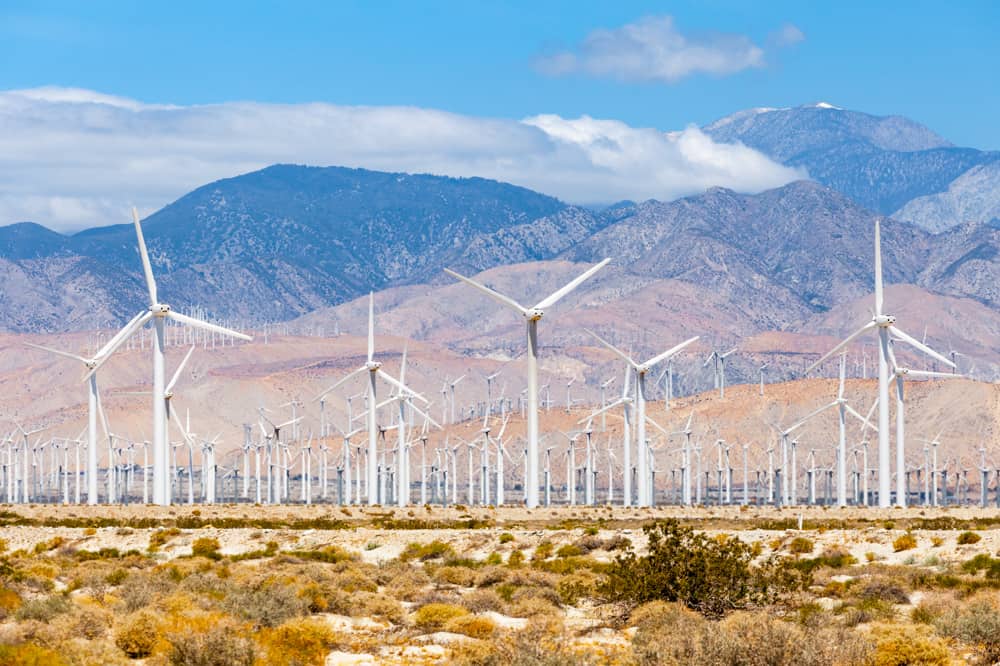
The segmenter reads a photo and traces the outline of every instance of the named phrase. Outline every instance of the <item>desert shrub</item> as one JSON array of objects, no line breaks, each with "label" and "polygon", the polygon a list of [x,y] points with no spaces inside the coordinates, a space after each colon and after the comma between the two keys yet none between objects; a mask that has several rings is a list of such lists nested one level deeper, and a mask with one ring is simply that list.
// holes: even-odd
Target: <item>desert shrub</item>
[{"label": "desert shrub", "polygon": [[147,606],[157,599],[170,593],[177,585],[164,570],[155,572],[133,572],[121,584],[117,593],[124,605],[126,611],[130,613]]},{"label": "desert shrub", "polygon": [[833,569],[840,569],[857,563],[857,560],[846,550],[836,546],[825,549],[818,557],[799,560],[794,566],[803,571],[812,571],[822,567],[827,567]]},{"label": "desert shrub", "polygon": [[808,554],[813,552],[814,546],[813,541],[805,537],[800,536],[794,538],[789,544],[789,552],[796,554]]},{"label": "desert shrub", "polygon": [[362,569],[355,567],[350,567],[338,573],[333,579],[332,584],[336,588],[345,592],[351,593],[360,591],[375,592],[378,588],[377,582],[366,574]]},{"label": "desert shrub", "polygon": [[462,587],[470,587],[474,585],[476,577],[476,571],[462,566],[454,566],[449,565],[436,568],[431,574],[432,580],[437,583],[455,585]]},{"label": "desert shrub", "polygon": [[586,572],[582,572],[568,575],[560,579],[556,587],[560,599],[563,604],[570,605],[576,605],[580,599],[595,597],[597,586],[597,578],[592,573]]},{"label": "desert shrub", "polygon": [[194,540],[191,547],[192,556],[197,557],[203,557],[214,560],[221,559],[221,554],[219,553],[220,545],[217,539],[210,537],[201,537]]},{"label": "desert shrub", "polygon": [[414,568],[407,565],[405,571],[401,571],[385,584],[385,589],[386,593],[395,598],[407,601],[413,601],[423,590],[426,585],[430,583],[430,578],[426,573],[419,569]]},{"label": "desert shrub", "polygon": [[89,607],[85,607],[79,611],[73,622],[72,630],[74,634],[88,640],[94,640],[104,636],[111,623],[112,617],[110,613],[101,609]]},{"label": "desert shrub", "polygon": [[23,644],[19,645],[0,645],[0,666],[62,666],[67,663],[60,654],[52,650],[32,644]]},{"label": "desert shrub", "polygon": [[855,603],[842,606],[838,610],[844,617],[844,626],[851,627],[876,621],[890,621],[895,619],[896,613],[894,606],[890,601],[874,598],[860,599]]},{"label": "desert shrub", "polygon": [[575,544],[567,544],[560,547],[556,552],[556,556],[562,559],[581,556],[585,551]]},{"label": "desert shrub", "polygon": [[508,567],[515,568],[522,566],[525,560],[524,552],[520,550],[513,550],[508,557],[507,564]]},{"label": "desert shrub", "polygon": [[594,535],[588,534],[575,541],[572,545],[576,547],[581,553],[585,554],[595,550],[599,550],[604,546],[604,542],[596,536],[596,530]]},{"label": "desert shrub", "polygon": [[168,659],[171,666],[253,666],[255,658],[254,642],[240,632],[238,627],[229,622],[223,622],[208,627],[201,631],[179,632],[168,634],[166,638],[170,646]]},{"label": "desert shrub", "polygon": [[265,579],[238,586],[223,602],[223,607],[230,613],[262,627],[275,627],[292,618],[306,614],[309,604],[308,600],[301,598],[293,587],[273,579]]},{"label": "desert shrub", "polygon": [[148,552],[153,553],[157,552],[160,548],[167,543],[173,538],[181,534],[181,531],[175,527],[160,529],[153,532],[150,536],[148,548]]},{"label": "desert shrub", "polygon": [[897,583],[891,580],[877,578],[867,582],[860,590],[859,596],[864,599],[879,599],[896,604],[909,604],[909,598],[905,589]]},{"label": "desert shrub", "polygon": [[352,596],[350,606],[346,614],[353,616],[369,616],[383,619],[397,624],[401,622],[405,616],[404,608],[397,600],[384,594],[372,593],[359,593]]},{"label": "desert shrub", "polygon": [[70,610],[71,606],[69,601],[63,594],[56,594],[42,598],[32,599],[24,602],[16,612],[15,616],[18,621],[34,620],[47,623],[57,616]]},{"label": "desert shrub", "polygon": [[5,587],[0,587],[0,621],[5,619],[18,610],[22,604],[21,596],[15,591]]},{"label": "desert shrub", "polygon": [[267,631],[260,637],[267,653],[266,664],[276,666],[322,666],[325,662],[327,654],[337,645],[340,639],[329,627],[320,621],[312,619],[301,619],[290,621]]},{"label": "desert shrub", "polygon": [[596,654],[573,650],[572,643],[564,633],[559,622],[536,622],[521,631],[503,632],[489,641],[476,641],[454,647],[450,656],[450,663],[460,666],[509,666],[513,664],[520,666],[564,666],[569,663],[578,666],[590,666],[608,662]]},{"label": "desert shrub", "polygon": [[408,544],[398,558],[405,562],[416,559],[422,561],[426,561],[434,559],[442,559],[451,557],[455,554],[453,549],[450,545],[437,540],[425,544],[413,543]]},{"label": "desert shrub", "polygon": [[893,541],[893,548],[895,552],[899,552],[909,550],[915,548],[917,545],[917,541],[914,535],[910,532],[906,532]]},{"label": "desert shrub", "polygon": [[355,561],[360,558],[357,554],[348,551],[335,545],[328,545],[321,548],[313,550],[293,550],[287,551],[287,555],[302,559],[329,563],[332,564],[348,561]]},{"label": "desert shrub", "polygon": [[461,634],[478,639],[486,639],[492,637],[497,628],[495,623],[487,617],[474,616],[470,615],[461,615],[453,618],[445,623],[443,628],[447,631]]},{"label": "desert shrub", "polygon": [[539,561],[544,560],[550,557],[554,550],[554,546],[551,541],[546,540],[539,543],[534,550],[532,558],[533,561]]},{"label": "desert shrub", "polygon": [[939,638],[932,636],[923,628],[912,626],[885,626],[876,628],[872,633],[876,643],[874,659],[875,666],[943,666],[950,663],[950,654],[947,644]]},{"label": "desert shrub", "polygon": [[805,631],[796,625],[779,620],[762,613],[737,612],[702,634],[702,652],[696,663],[725,664],[752,664],[790,666],[826,666],[830,664],[844,664],[861,665],[871,663],[872,645],[863,637],[849,631],[834,629],[812,629]]},{"label": "desert shrub", "polygon": [[541,597],[534,597],[530,596],[517,599],[512,601],[508,608],[509,615],[522,618],[532,618],[540,616],[545,617],[556,617],[560,615],[560,611],[557,605],[546,599]]},{"label": "desert shrub", "polygon": [[961,569],[966,572],[974,574],[984,570],[986,578],[991,579],[1000,579],[1000,559],[992,557],[984,553],[980,553],[971,559],[965,562],[961,565]]},{"label": "desert shrub", "polygon": [[499,537],[499,544],[505,544],[514,541],[514,535],[508,532],[504,532]]},{"label": "desert shrub", "polygon": [[957,544],[962,545],[970,545],[978,543],[981,539],[980,535],[971,531],[966,531],[959,534],[956,540]]},{"label": "desert shrub", "polygon": [[559,607],[561,600],[560,596],[556,589],[542,586],[531,586],[518,588],[512,592],[511,599],[512,602],[518,602],[527,599],[541,599],[556,607]]},{"label": "desert shrub", "polygon": [[456,618],[467,615],[468,611],[464,608],[456,605],[439,603],[432,603],[423,606],[416,611],[413,618],[414,625],[423,631],[432,632],[442,630],[448,622]]},{"label": "desert shrub", "polygon": [[639,664],[646,665],[698,663],[701,652],[701,640],[708,621],[697,613],[686,608],[683,604],[652,601],[635,608],[630,615],[629,624],[637,628],[633,638],[633,651]]},{"label": "desert shrub", "polygon": [[604,550],[609,551],[627,550],[632,544],[631,540],[622,535],[615,535],[605,540],[603,546]]},{"label": "desert shrub", "polygon": [[114,639],[117,646],[127,656],[133,659],[144,658],[151,655],[159,643],[161,636],[160,622],[153,614],[147,611],[140,611],[125,618],[115,633]]},{"label": "desert shrub", "polygon": [[985,598],[974,598],[966,603],[952,607],[932,622],[940,634],[954,638],[975,647],[982,663],[994,664],[1000,661],[1000,612],[996,604]]},{"label": "desert shrub", "polygon": [[611,600],[635,605],[655,600],[678,601],[709,616],[719,616],[730,610],[771,601],[805,584],[805,579],[801,573],[789,568],[785,562],[774,557],[761,564],[754,564],[752,547],[735,538],[715,539],[681,525],[677,520],[669,519],[643,527],[648,537],[648,554],[640,557],[632,549],[617,557],[599,591]]},{"label": "desert shrub", "polygon": [[502,567],[498,566],[487,566],[480,570],[475,577],[474,583],[476,587],[487,587],[495,585],[504,581],[508,575],[508,571]]},{"label": "desert shrub", "polygon": [[502,612],[504,608],[504,602],[498,594],[494,590],[488,589],[480,589],[472,592],[462,597],[461,604],[470,611],[474,613],[480,613],[489,611]]}]

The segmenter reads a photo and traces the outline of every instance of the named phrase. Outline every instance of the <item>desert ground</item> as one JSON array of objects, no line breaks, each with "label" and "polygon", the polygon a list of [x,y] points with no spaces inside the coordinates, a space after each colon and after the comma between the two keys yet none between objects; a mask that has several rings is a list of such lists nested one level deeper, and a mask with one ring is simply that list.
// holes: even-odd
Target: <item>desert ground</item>
[{"label": "desert ground", "polygon": [[[217,505],[196,507],[7,505],[0,510],[0,663],[273,664],[619,663],[886,664],[992,664],[1000,654],[1000,598],[1000,511],[969,508],[925,509],[723,507],[642,509],[600,506],[535,509],[478,507],[369,507]],[[707,537],[698,548],[727,548],[738,541],[756,582],[775,561],[796,578],[778,595],[724,598],[721,608],[670,587],[652,589],[652,596],[627,598],[607,582],[622,579],[621,559],[654,557],[647,528],[654,524]],[[715,560],[705,559],[698,579],[713,580]],[[684,566],[679,558],[664,570]]]}]

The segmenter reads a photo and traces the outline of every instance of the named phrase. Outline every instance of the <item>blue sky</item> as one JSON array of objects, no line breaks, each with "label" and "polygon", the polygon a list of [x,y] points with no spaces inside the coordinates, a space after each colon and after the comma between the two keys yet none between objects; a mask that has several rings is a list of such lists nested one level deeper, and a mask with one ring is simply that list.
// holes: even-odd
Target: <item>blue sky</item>
[{"label": "blue sky", "polygon": [[0,225],[29,219],[63,231],[123,221],[131,204],[148,214],[201,185],[280,162],[494,178],[534,189],[576,204],[604,204],[623,199],[673,199],[717,186],[756,193],[806,176],[742,145],[715,143],[696,128],[742,108],[792,106],[820,101],[873,114],[905,114],[961,145],[1000,150],[1000,125],[997,121],[1000,9],[998,2],[929,3],[793,2],[488,2],[144,2],[5,0],[0,6],[0,214]]},{"label": "blue sky", "polygon": [[[414,105],[474,115],[517,119],[541,113],[618,119],[631,125],[673,129],[710,120],[751,106],[786,106],[820,100],[878,114],[901,113],[924,123],[958,144],[1000,149],[1000,125],[995,121],[1000,94],[997,71],[1000,66],[1000,3],[992,2],[670,2],[287,2],[23,2],[7,0],[0,9],[0,89],[53,85],[79,87],[151,102],[194,104],[240,100],[289,103],[317,101],[354,105]],[[596,28],[617,28],[647,16],[671,16],[681,34],[727,33],[745,36],[765,50],[765,65],[726,75],[693,74],[671,83],[611,80],[584,75],[546,76],[533,65],[539,55],[574,47]],[[787,24],[799,28],[805,39],[787,47],[768,49],[769,36]]]}]

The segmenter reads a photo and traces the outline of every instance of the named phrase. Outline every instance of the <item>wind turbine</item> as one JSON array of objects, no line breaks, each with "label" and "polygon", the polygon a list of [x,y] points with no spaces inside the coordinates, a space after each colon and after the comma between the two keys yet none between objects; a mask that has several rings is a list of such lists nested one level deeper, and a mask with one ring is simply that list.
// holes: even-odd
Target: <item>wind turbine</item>
[{"label": "wind turbine", "polygon": [[632,494],[631,471],[631,416],[630,412],[633,402],[630,392],[630,380],[632,373],[630,365],[626,367],[621,398],[609,404],[603,406],[600,410],[596,411],[586,418],[579,420],[577,424],[581,424],[597,415],[605,415],[607,411],[621,405],[623,409],[623,436],[622,440],[623,458],[623,507],[631,507]]},{"label": "wind turbine", "polygon": [[878,434],[879,438],[878,459],[879,507],[884,508],[891,507],[891,477],[889,427],[889,410],[890,334],[926,354],[954,368],[954,363],[904,332],[895,325],[897,317],[883,313],[883,283],[880,232],[880,221],[876,219],[874,239],[874,258],[875,308],[871,320],[846,338],[804,371],[806,375],[833,355],[839,352],[863,334],[875,331],[878,337]]},{"label": "wind turbine", "polygon": [[319,395],[313,400],[318,400],[330,392],[338,388],[351,379],[366,372],[368,373],[368,408],[366,413],[368,436],[368,449],[366,479],[367,497],[369,505],[375,505],[379,503],[378,484],[378,449],[377,444],[379,431],[376,420],[377,400],[376,377],[380,376],[388,383],[403,393],[419,399],[426,404],[427,400],[384,371],[381,362],[374,360],[375,347],[374,342],[374,300],[373,293],[369,294],[369,306],[367,360],[365,364],[347,375]]},{"label": "wind turbine", "polygon": [[113,347],[116,348],[119,339],[134,321],[143,316],[141,312],[102,347],[94,356],[89,358],[36,344],[25,342],[27,346],[81,362],[88,373],[88,417],[87,426],[88,444],[87,473],[88,485],[87,490],[88,504],[94,505],[98,504],[97,477],[98,460],[97,453],[97,412],[98,392],[96,372],[90,372],[96,369],[100,362],[110,354]]},{"label": "wind turbine", "polygon": [[720,398],[724,398],[725,382],[725,359],[737,350],[734,348],[726,352],[722,353],[717,350],[713,350],[705,360],[703,367],[707,367],[711,363],[715,362],[713,368],[714,374],[714,385],[720,392]]},{"label": "wind turbine", "polygon": [[654,366],[678,353],[686,347],[698,340],[699,336],[693,337],[641,363],[636,362],[627,354],[609,343],[592,331],[586,331],[604,346],[624,360],[629,365],[636,375],[636,417],[637,461],[638,475],[640,482],[638,489],[638,506],[643,507],[650,506],[652,498],[652,489],[647,469],[648,456],[646,438],[646,415],[645,380],[648,373]]},{"label": "wind turbine", "polygon": [[153,470],[153,500],[156,505],[170,505],[169,455],[167,437],[164,394],[165,390],[164,352],[166,346],[165,323],[168,318],[179,324],[249,341],[253,340],[250,336],[173,311],[170,306],[160,301],[137,210],[133,207],[132,214],[150,302],[149,309],[131,320],[113,339],[104,357],[100,359],[85,377],[87,381],[121,344],[148,322],[152,321],[156,339],[152,345],[153,359],[153,447],[154,451]]},{"label": "wind turbine", "polygon": [[528,379],[527,396],[527,433],[528,441],[526,489],[527,493],[526,505],[529,509],[538,507],[539,484],[538,463],[538,439],[537,332],[538,321],[544,316],[544,311],[570,293],[586,280],[610,262],[609,257],[589,269],[575,279],[529,308],[525,308],[514,300],[449,269],[445,269],[446,273],[468,284],[521,315],[526,323]]}]

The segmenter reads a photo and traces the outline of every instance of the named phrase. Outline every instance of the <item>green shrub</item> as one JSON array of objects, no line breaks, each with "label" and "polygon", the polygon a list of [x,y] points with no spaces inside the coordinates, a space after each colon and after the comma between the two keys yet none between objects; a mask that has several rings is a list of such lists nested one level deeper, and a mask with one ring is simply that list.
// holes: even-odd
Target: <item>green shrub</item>
[{"label": "green shrub", "polygon": [[720,616],[728,611],[758,603],[768,603],[806,584],[809,577],[789,567],[783,559],[773,557],[761,564],[754,564],[753,547],[735,538],[712,538],[682,525],[674,518],[643,526],[648,538],[648,554],[640,557],[631,549],[616,559],[599,591],[611,600],[635,605],[655,600],[678,601],[708,616]]},{"label": "green shrub", "polygon": [[950,652],[946,643],[941,639],[934,637],[917,627],[888,626],[879,628],[872,633],[876,642],[874,666],[944,666],[950,663]]},{"label": "green shrub", "polygon": [[966,531],[959,534],[956,540],[958,545],[970,545],[978,543],[982,537],[977,533],[970,531]]},{"label": "green shrub", "polygon": [[544,560],[550,557],[554,550],[554,546],[551,541],[545,540],[538,544],[535,549],[532,558],[533,561],[539,561]]},{"label": "green shrub", "polygon": [[451,557],[455,554],[453,549],[450,545],[437,540],[425,544],[413,543],[408,544],[398,558],[404,562],[416,559],[422,561],[426,561],[434,559],[443,559]]},{"label": "green shrub", "polygon": [[504,532],[499,537],[499,544],[505,544],[514,541],[514,535],[508,532]]},{"label": "green shrub", "polygon": [[63,594],[56,594],[47,597],[28,600],[22,604],[15,614],[16,619],[20,621],[33,620],[48,623],[58,615],[68,612],[70,608],[70,601]]}]

